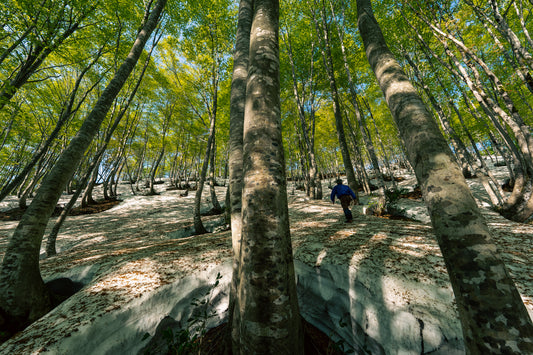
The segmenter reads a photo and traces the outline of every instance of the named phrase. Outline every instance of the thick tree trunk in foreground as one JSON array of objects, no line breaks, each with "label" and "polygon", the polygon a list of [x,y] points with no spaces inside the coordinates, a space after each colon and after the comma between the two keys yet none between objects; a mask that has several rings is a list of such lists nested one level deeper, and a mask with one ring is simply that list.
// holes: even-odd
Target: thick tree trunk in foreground
[{"label": "thick tree trunk in foreground", "polygon": [[235,312],[239,312],[239,323],[234,323],[233,327],[239,327],[234,354],[303,354],[303,336],[298,306],[289,225],[284,156],[281,132],[278,30],[279,4],[276,0],[255,0],[254,5],[254,14],[250,39],[250,62],[247,82],[243,146],[243,169],[244,183],[242,195],[242,229],[241,268]]},{"label": "thick tree trunk in foreground", "polygon": [[240,0],[234,59],[233,75],[231,87],[229,157],[229,194],[230,202],[227,207],[230,211],[231,219],[233,258],[233,273],[230,291],[230,302],[228,315],[231,332],[231,340],[238,347],[239,336],[238,327],[231,326],[234,323],[239,324],[239,312],[234,312],[235,301],[237,294],[237,287],[239,283],[240,255],[242,223],[242,191],[243,181],[242,162],[244,110],[246,95],[246,81],[248,73],[250,33],[253,14],[252,0]]},{"label": "thick tree trunk in foreground", "polygon": [[449,274],[455,295],[463,330],[465,345],[469,353],[476,354],[501,353],[533,353],[533,325],[517,290],[499,255],[486,224],[457,165],[453,162],[453,158],[444,138],[415,90],[388,48],[378,24],[373,14],[370,0],[357,0],[358,23],[370,65],[376,76],[404,142],[409,159],[415,170]]},{"label": "thick tree trunk in foreground", "polygon": [[83,123],[81,128],[62,154],[52,170],[45,178],[31,204],[22,218],[9,242],[0,272],[0,330],[14,331],[23,328],[49,311],[51,304],[39,271],[39,255],[41,243],[46,225],[62,192],[99,128],[116,96],[122,87],[137,62],[146,42],[155,28],[167,0],[158,0],[155,4],[150,16],[139,33],[135,42],[128,56],[106,88]]}]

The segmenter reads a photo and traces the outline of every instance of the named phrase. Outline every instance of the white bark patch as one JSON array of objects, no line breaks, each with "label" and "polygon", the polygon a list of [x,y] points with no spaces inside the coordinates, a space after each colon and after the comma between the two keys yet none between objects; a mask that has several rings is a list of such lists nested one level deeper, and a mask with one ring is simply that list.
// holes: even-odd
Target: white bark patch
[{"label": "white bark patch", "polygon": [[505,344],[507,347],[511,348],[514,353],[521,353],[521,351],[519,347],[518,348],[518,343],[517,341],[513,341],[507,340]]},{"label": "white bark patch", "polygon": [[485,282],[486,278],[485,272],[483,271],[479,271],[479,276],[477,277],[471,277],[468,279],[464,279],[463,281],[464,283],[473,285],[478,284]]},{"label": "white bark patch", "polygon": [[[446,166],[449,162],[449,156],[445,154],[440,153],[432,156],[430,160],[433,166]],[[443,171],[444,174],[449,175],[447,171]]]},{"label": "white bark patch", "polygon": [[469,248],[477,253],[477,255],[474,260],[483,262],[482,261],[487,258],[493,258],[494,254],[496,254],[498,250],[495,244],[484,244],[482,245],[475,245]]},{"label": "white bark patch", "polygon": [[265,28],[262,28],[259,26],[255,29],[254,34],[256,34],[256,39],[270,38],[274,38],[275,36],[275,32]]},{"label": "white bark patch", "polygon": [[[401,94],[412,94],[416,93],[416,92],[410,82],[406,81],[393,81],[393,82],[389,84],[385,93],[385,97],[389,98],[394,95]],[[384,79],[387,80],[389,79]]]},{"label": "white bark patch", "polygon": [[499,315],[495,318],[496,323],[497,322],[500,322],[506,325],[507,325],[507,318],[501,314]]},{"label": "white bark patch", "polygon": [[283,294],[282,293],[273,303],[276,305],[281,305],[287,303],[289,301],[289,297]]}]

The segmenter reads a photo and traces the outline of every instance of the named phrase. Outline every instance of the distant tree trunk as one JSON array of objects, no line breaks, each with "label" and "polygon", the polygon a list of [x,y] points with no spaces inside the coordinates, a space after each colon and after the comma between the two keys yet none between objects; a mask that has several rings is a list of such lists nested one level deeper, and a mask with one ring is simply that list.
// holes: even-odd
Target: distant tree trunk
[{"label": "distant tree trunk", "polygon": [[100,159],[97,163],[97,164],[93,170],[92,175],[88,183],[82,196],[81,206],[84,208],[88,206],[89,205],[96,204],[96,202],[93,197],[93,191],[97,181],[99,173],[98,168],[101,161],[101,157],[100,155]]},{"label": "distant tree trunk", "polygon": [[484,354],[500,352],[511,353],[533,353],[533,325],[514,283],[498,254],[488,228],[466,183],[460,169],[453,161],[452,154],[445,140],[415,89],[386,45],[385,40],[373,13],[370,0],[357,0],[358,24],[370,65],[376,76],[405,145],[409,159],[415,170],[447,268],[456,299],[467,351],[473,354]]},{"label": "distant tree trunk", "polygon": [[[330,7],[332,12],[332,19],[337,25],[337,32],[339,39],[341,51],[343,55],[343,61],[345,70],[347,77],[349,91],[351,100],[350,101],[354,109],[356,119],[360,129],[362,138],[370,158],[378,185],[379,202],[377,207],[376,214],[381,215],[385,206],[385,184],[382,172],[380,167],[379,162],[370,133],[367,128],[362,110],[358,101],[359,97],[354,81],[352,77],[344,44],[344,34],[336,19],[337,19],[334,10],[333,2],[329,0]],[[323,27],[327,25],[326,16],[326,10],[324,2],[321,11]],[[344,13],[342,13],[342,17],[344,18]]]},{"label": "distant tree trunk", "polygon": [[247,86],[243,147],[243,164],[244,184],[242,196],[242,230],[241,269],[235,312],[240,312],[239,318],[240,322],[232,324],[239,327],[239,337],[234,348],[234,354],[303,354],[303,335],[298,306],[289,226],[284,156],[281,131],[278,30],[279,4],[276,0],[255,0],[254,13],[250,39],[250,59]]},{"label": "distant tree trunk", "polygon": [[[307,154],[307,159],[309,163],[309,182],[311,193],[313,199],[322,199],[322,192],[314,146],[314,129],[315,125],[314,104],[314,86],[313,88],[314,62],[313,53],[314,49],[314,45],[311,46],[310,74],[309,81],[309,88],[310,94],[309,105],[311,110],[310,115],[311,130],[308,126],[304,104],[298,90],[298,86],[296,74],[296,70],[293,55],[290,34],[287,32],[286,37],[287,49],[291,66],[291,70],[293,85],[293,90],[299,114],[301,129],[305,146],[304,150]],[[305,96],[305,91],[303,95]]]},{"label": "distant tree trunk", "polygon": [[143,149],[140,157],[139,157],[137,169],[135,173],[135,182],[136,186],[135,190],[140,192],[139,183],[142,178],[143,174],[143,170],[144,162],[146,154],[148,141],[148,137],[147,133],[147,129],[145,132]]},{"label": "distant tree trunk", "polygon": [[358,141],[355,129],[353,126],[353,124],[349,118],[347,110],[345,108],[345,117],[347,125],[348,134],[352,144],[352,147],[355,152],[355,163],[357,167],[356,172],[358,179],[359,184],[363,189],[364,193],[371,194],[372,191],[370,187],[370,179],[366,171],[364,158],[360,148],[358,144]]},{"label": "distant tree trunk", "polygon": [[230,288],[230,298],[228,314],[230,334],[227,348],[238,348],[240,339],[239,329],[240,325],[240,312],[235,310],[235,303],[239,281],[240,269],[241,243],[242,221],[243,151],[243,136],[244,110],[246,95],[246,83],[248,72],[249,55],[250,33],[253,13],[252,0],[240,0],[235,48],[233,53],[234,61],[230,101],[230,126],[229,149],[229,198],[230,202],[227,207],[230,211],[233,255],[232,264],[232,280]]},{"label": "distant tree trunk", "polygon": [[149,195],[154,195],[158,194],[155,190],[154,188],[156,173],[164,155],[165,148],[163,146],[158,156],[152,167],[150,174],[149,181]]},{"label": "distant tree trunk", "polygon": [[369,114],[372,121],[376,136],[380,143],[380,146],[382,150],[384,158],[384,162],[390,176],[393,187],[394,189],[398,188],[395,180],[393,171],[391,167],[390,160],[387,153],[382,140],[371,109],[370,106],[365,98],[363,96],[362,101],[366,108]]},{"label": "distant tree trunk", "polygon": [[476,162],[472,157],[470,163],[475,169],[475,170],[491,200],[493,206],[500,206],[503,204],[504,192],[496,179],[486,165],[477,147],[475,142],[462,117],[462,115],[455,103],[450,98],[449,104],[456,113],[462,126],[464,131],[469,139],[473,150],[477,158]]},{"label": "distant tree trunk", "polygon": [[62,154],[52,170],[47,174],[31,204],[26,211],[10,239],[0,270],[0,312],[1,318],[0,330],[11,332],[20,330],[37,319],[50,310],[51,303],[39,270],[39,257],[40,247],[46,225],[62,192],[99,128],[114,100],[137,62],[146,42],[155,28],[165,5],[167,0],[158,0],[154,5],[149,17],[140,31],[130,53],[102,93],[76,135]]},{"label": "distant tree trunk", "polygon": [[[322,30],[322,34],[321,36],[319,23],[315,16],[314,10],[311,9],[314,22],[318,38],[322,38],[324,42],[322,48],[321,47],[323,60],[330,86],[330,90],[333,102],[333,108],[338,139],[348,184],[357,196],[358,186],[355,176],[353,166],[345,136],[342,113],[339,100],[339,95],[334,70],[328,28],[323,23]],[[356,197],[356,202],[359,200]]]},{"label": "distant tree trunk", "polygon": [[[20,173],[5,186],[4,186],[0,192],[0,201],[2,201],[11,191],[19,186],[34,167],[48,151],[53,142],[57,137],[61,129],[71,114],[71,110],[76,91],[75,89],[71,94],[70,102],[62,113],[58,119],[54,129],[46,140],[34,154],[32,158],[24,167]],[[80,76],[78,80],[81,80]]]},{"label": "distant tree trunk", "polygon": [[[62,6],[56,10],[65,17],[61,19],[42,18],[41,21],[48,21],[48,25],[52,27],[51,22],[56,22],[56,28],[49,28],[47,33],[40,36],[32,36],[32,44],[28,50],[24,51],[26,56],[22,62],[17,67],[16,73],[12,73],[9,80],[4,83],[0,88],[0,111],[5,106],[22,86],[27,83],[31,76],[37,72],[39,68],[48,56],[56,50],[72,35],[79,29],[81,24],[90,13],[97,7],[91,4],[89,8],[82,13],[74,14],[73,7],[67,6]],[[27,30],[35,26],[32,23]],[[61,28],[63,33],[59,33]]]},{"label": "distant tree trunk", "polygon": [[56,248],[56,244],[57,236],[61,227],[75,204],[83,189],[86,185],[92,173],[94,166],[91,166],[81,181],[79,186],[76,190],[67,204],[63,209],[61,213],[53,227],[46,241],[46,256],[50,257],[57,254]]},{"label": "distant tree trunk", "polygon": [[473,174],[470,171],[469,162],[471,159],[465,145],[449,122],[449,121],[441,106],[433,95],[427,84],[426,84],[418,67],[413,61],[406,51],[404,53],[404,57],[413,69],[416,78],[429,99],[435,111],[444,131],[448,136],[453,146],[464,175],[465,177],[469,177]]},{"label": "distant tree trunk", "polygon": [[[217,198],[215,188],[215,167],[216,145],[216,125],[213,125],[213,138],[211,142],[211,149],[209,158],[210,164],[210,196],[213,207],[212,212],[219,214],[222,210]],[[211,112],[212,120],[216,121],[218,106],[218,94],[219,76],[218,55],[216,52],[216,46],[218,43],[216,35],[212,35],[213,45],[212,54],[214,62],[212,68],[212,81],[213,99],[210,112]]]},{"label": "distant tree trunk", "polygon": [[[0,144],[0,150],[4,147],[8,137],[10,133],[14,123],[17,116],[20,111],[22,103],[18,103],[15,107],[10,115],[9,123],[5,126],[3,128],[1,133],[0,134],[1,135],[3,136],[2,141]],[[0,201],[2,200],[0,197]]]},{"label": "distant tree trunk", "polygon": [[201,199],[204,186],[207,175],[207,171],[209,166],[209,160],[211,152],[212,143],[215,138],[215,126],[216,122],[214,116],[211,116],[210,123],[209,135],[203,162],[199,178],[196,185],[197,187],[195,195],[194,210],[193,220],[195,232],[196,235],[208,233],[204,226],[201,217]]},{"label": "distant tree trunk", "polygon": [[222,208],[219,203],[217,198],[215,186],[216,186],[215,171],[215,164],[216,146],[216,142],[217,141],[213,140],[213,146],[211,151],[210,164],[210,176],[209,180],[210,184],[210,194],[211,200],[213,207],[212,212],[215,214],[219,214],[222,212]]}]

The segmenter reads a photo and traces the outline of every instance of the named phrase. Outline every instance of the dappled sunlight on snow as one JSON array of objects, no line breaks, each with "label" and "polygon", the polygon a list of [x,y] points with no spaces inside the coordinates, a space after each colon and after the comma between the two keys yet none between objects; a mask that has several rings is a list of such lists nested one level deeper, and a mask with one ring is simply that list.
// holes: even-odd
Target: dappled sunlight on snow
[{"label": "dappled sunlight on snow", "polygon": [[98,293],[116,291],[118,290],[129,293],[132,297],[138,297],[144,293],[149,292],[161,285],[160,275],[156,271],[156,265],[154,261],[145,259],[142,259],[127,263],[121,267],[115,272],[99,281],[87,289],[87,292],[92,293]]},{"label": "dappled sunlight on snow", "polygon": [[[141,302],[165,287],[199,272],[209,275],[211,268],[231,263],[231,232],[224,232],[174,239],[176,233],[191,226],[194,194],[182,198],[177,191],[165,191],[158,186],[160,194],[152,196],[123,196],[124,201],[110,210],[94,215],[68,218],[58,237],[58,255],[41,261],[41,272],[45,280],[61,276],[83,279],[86,284],[85,288],[15,339],[20,353],[31,353],[47,342],[59,342],[101,316],[129,306],[131,301]],[[345,223],[340,205],[324,200],[308,200],[301,194],[294,197],[289,209],[293,253],[298,263],[325,277],[331,274],[330,285],[324,279],[319,286],[331,302],[323,302],[333,313],[339,302],[338,293],[342,290],[347,293],[349,314],[369,335],[380,341],[400,342],[399,337],[411,330],[429,332],[423,339],[439,345],[440,327],[459,327],[450,283],[438,244],[429,224],[408,221],[388,220],[354,213],[353,223]],[[531,238],[533,226],[517,224],[504,220],[493,211],[484,210],[489,226],[529,310],[533,310],[533,264],[531,260]],[[0,256],[4,251],[16,222],[1,222],[0,227]],[[217,190],[219,201],[223,201],[226,189],[220,186]],[[419,319],[424,319],[424,329],[419,329]],[[219,217],[201,217],[204,222]]]},{"label": "dappled sunlight on snow", "polygon": [[390,246],[391,250],[392,250],[398,253],[404,253],[414,257],[419,258],[425,257],[436,253],[440,255],[440,251],[437,245],[431,245],[427,244],[423,238],[414,236],[410,237],[406,237],[398,239]]}]

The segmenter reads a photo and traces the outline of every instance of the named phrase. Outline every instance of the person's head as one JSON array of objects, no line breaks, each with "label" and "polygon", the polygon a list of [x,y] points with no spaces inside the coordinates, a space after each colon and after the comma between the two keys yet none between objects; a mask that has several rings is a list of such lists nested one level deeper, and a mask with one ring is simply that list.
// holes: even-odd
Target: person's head
[{"label": "person's head", "polygon": [[339,178],[339,179],[336,180],[336,183],[339,185],[343,183],[343,180]]}]

